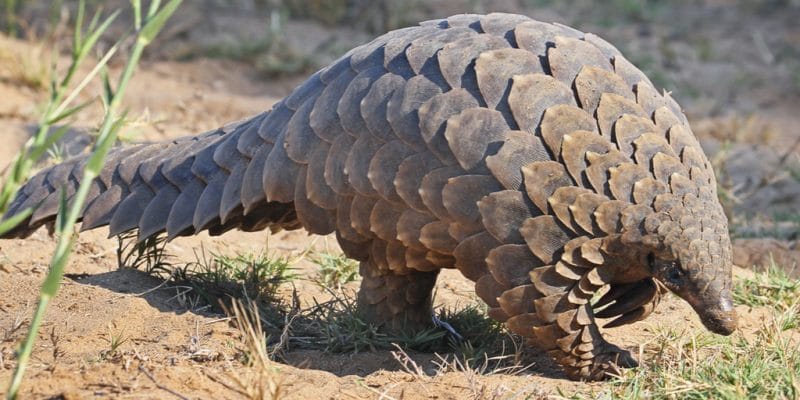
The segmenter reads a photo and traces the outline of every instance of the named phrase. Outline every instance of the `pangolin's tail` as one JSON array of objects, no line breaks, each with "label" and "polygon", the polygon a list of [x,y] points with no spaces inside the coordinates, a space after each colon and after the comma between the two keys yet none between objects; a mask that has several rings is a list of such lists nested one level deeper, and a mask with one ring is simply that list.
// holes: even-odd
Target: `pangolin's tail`
[{"label": "pangolin's tail", "polygon": [[[236,150],[243,136],[253,136],[267,113],[245,122],[195,136],[162,143],[119,148],[109,154],[101,174],[93,182],[81,216],[83,230],[109,225],[109,237],[138,228],[140,241],[165,231],[169,239],[208,229],[211,234],[219,234],[234,228],[250,231],[268,228],[299,228],[292,203],[266,202],[260,180],[248,183],[245,176],[249,167],[263,168],[264,163],[251,163],[247,155]],[[3,238],[26,237],[45,224],[52,229],[58,211],[60,191],[64,190],[71,203],[79,185],[88,156],[83,156],[42,170],[23,186],[2,220],[7,219],[31,207],[36,207],[32,216],[4,235]],[[242,186],[251,185],[244,191],[257,192],[243,203]],[[263,171],[250,171],[253,177],[260,177]]]}]

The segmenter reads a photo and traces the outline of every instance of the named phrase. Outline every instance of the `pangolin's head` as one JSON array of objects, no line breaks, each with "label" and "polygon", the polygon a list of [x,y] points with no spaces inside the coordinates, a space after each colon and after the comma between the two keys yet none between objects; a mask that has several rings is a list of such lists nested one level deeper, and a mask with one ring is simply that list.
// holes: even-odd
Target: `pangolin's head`
[{"label": "pangolin's head", "polygon": [[688,302],[698,314],[705,327],[716,334],[729,335],[735,331],[737,324],[737,317],[732,299],[732,251],[726,218],[714,192],[699,196],[687,195],[661,219],[661,223],[654,226],[658,240],[647,256],[647,263],[652,275],[667,288]]}]

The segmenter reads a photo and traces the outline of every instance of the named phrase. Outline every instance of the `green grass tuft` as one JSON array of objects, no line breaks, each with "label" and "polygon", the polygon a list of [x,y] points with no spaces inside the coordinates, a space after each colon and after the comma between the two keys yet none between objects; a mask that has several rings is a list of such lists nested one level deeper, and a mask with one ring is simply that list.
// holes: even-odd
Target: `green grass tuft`
[{"label": "green grass tuft", "polygon": [[772,263],[765,273],[757,273],[751,278],[741,279],[735,283],[734,292],[734,299],[736,303],[747,305],[753,307],[766,306],[778,310],[788,310],[795,306],[800,298],[800,281],[792,278],[789,275],[784,269]]},{"label": "green grass tuft", "polygon": [[333,254],[322,252],[314,252],[309,259],[320,267],[318,275],[318,284],[324,287],[340,290],[344,284],[355,281],[359,278],[359,262],[348,258],[342,254]]},{"label": "green grass tuft", "polygon": [[230,298],[262,300],[267,303],[278,303],[277,292],[279,286],[296,278],[288,258],[274,257],[267,254],[239,253],[232,256],[216,254],[212,254],[210,258],[206,258],[205,254],[194,263],[190,263],[175,272],[175,281],[180,285],[188,285],[209,304],[213,306],[219,305],[220,301],[227,302]]},{"label": "green grass tuft", "polygon": [[146,239],[142,241],[138,241],[138,233],[135,231],[130,231],[117,236],[118,246],[116,251],[117,257],[117,263],[119,268],[127,268],[142,269],[146,272],[152,274],[158,274],[161,272],[165,272],[167,276],[171,274],[172,266],[167,260],[170,256],[165,252],[166,238],[162,235],[157,235]]},{"label": "green grass tuft", "polygon": [[741,399],[745,398],[784,399],[796,399],[800,394],[800,351],[797,332],[786,331],[786,319],[796,319],[796,309],[779,315],[765,324],[755,337],[749,338],[739,335],[729,337],[713,336],[706,333],[680,332],[676,330],[664,330],[656,333],[656,337],[643,346],[644,361],[642,367],[628,371],[615,382],[609,397],[616,399],[663,398],[698,399]]}]

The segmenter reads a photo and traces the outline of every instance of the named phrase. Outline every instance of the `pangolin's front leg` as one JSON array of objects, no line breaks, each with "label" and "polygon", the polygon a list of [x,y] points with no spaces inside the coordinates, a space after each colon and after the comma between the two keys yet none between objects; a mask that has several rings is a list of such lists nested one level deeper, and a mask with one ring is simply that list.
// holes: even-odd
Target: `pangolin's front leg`
[{"label": "pangolin's front leg", "polygon": [[[596,318],[615,318],[604,326],[611,327],[634,322],[644,318],[651,312],[660,299],[661,289],[653,279],[639,273],[631,273],[627,266],[638,262],[639,254],[619,252],[625,248],[619,246],[620,235],[612,235],[602,238],[579,237],[560,243],[547,228],[555,226],[549,218],[527,224],[522,233],[531,238],[534,251],[549,264],[532,268],[528,274],[529,283],[508,288],[509,284],[523,281],[524,275],[510,276],[491,266],[495,261],[513,259],[512,251],[517,253],[516,261],[524,262],[525,252],[509,247],[495,249],[490,257],[490,267],[496,275],[486,279],[494,284],[478,283],[478,293],[485,299],[496,298],[497,309],[493,314],[503,320],[511,331],[529,339],[532,344],[544,350],[563,367],[568,376],[574,379],[601,379],[621,373],[619,369],[638,365],[630,353],[607,341],[602,334]],[[596,297],[602,290],[607,290],[601,298]]]}]

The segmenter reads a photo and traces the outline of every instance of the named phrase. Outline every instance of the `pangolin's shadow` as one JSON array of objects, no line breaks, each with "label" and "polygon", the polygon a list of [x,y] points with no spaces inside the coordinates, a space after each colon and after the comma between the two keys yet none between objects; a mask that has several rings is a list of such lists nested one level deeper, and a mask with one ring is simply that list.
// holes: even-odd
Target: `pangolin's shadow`
[{"label": "pangolin's shadow", "polygon": [[191,302],[185,301],[185,296],[181,296],[181,293],[187,292],[187,288],[168,284],[164,280],[140,270],[129,268],[120,268],[108,272],[96,274],[66,274],[65,276],[79,284],[95,286],[121,294],[136,296],[146,300],[150,306],[162,312],[174,313],[179,315],[188,312],[203,316],[217,316],[218,314],[210,311],[210,307],[192,307]]},{"label": "pangolin's shadow", "polygon": [[[142,271],[130,268],[122,268],[99,274],[80,274],[66,275],[77,284],[95,286],[121,294],[137,296],[147,301],[149,305],[162,312],[179,314],[190,313],[205,317],[217,318],[223,316],[217,309],[210,307],[192,307],[192,303],[186,301],[187,296],[179,296],[188,288],[166,284],[163,280]],[[278,361],[300,368],[326,371],[338,376],[356,375],[363,377],[379,371],[405,371],[413,365],[400,363],[392,351],[382,350],[336,353],[290,344],[287,349],[279,353]],[[528,349],[523,352],[520,366],[529,366],[518,374],[539,376],[556,379],[567,379],[554,362],[543,352],[538,352],[534,349]],[[442,359],[434,353],[407,351],[408,358],[426,374],[432,375],[441,370]],[[497,373],[494,368],[486,368],[484,374]],[[508,349],[509,357],[514,357],[513,349]],[[454,355],[445,355],[452,361]],[[279,337],[281,332],[277,332],[275,337]],[[481,362],[475,363],[480,367]]]}]

